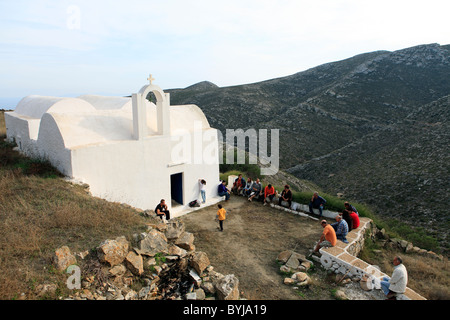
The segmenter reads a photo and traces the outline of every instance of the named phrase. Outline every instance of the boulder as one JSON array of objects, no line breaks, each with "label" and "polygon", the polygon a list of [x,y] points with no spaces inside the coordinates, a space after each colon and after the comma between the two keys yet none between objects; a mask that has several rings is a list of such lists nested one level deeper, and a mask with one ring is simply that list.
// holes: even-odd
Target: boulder
[{"label": "boulder", "polygon": [[307,280],[308,280],[309,276],[306,273],[302,272],[298,272],[294,274],[291,277],[292,279],[297,281],[299,282],[303,282]]},{"label": "boulder", "polygon": [[187,232],[183,232],[177,240],[176,239],[175,245],[176,245],[188,251],[190,251],[195,250],[194,241],[194,235],[191,233]]},{"label": "boulder", "polygon": [[221,300],[239,300],[239,281],[237,277],[234,276],[236,275],[230,274],[232,275],[227,275],[217,281],[215,285],[216,290],[218,299]]},{"label": "boulder", "polygon": [[53,257],[53,262],[57,270],[62,271],[66,270],[70,265],[73,265],[77,263],[76,257],[72,254],[70,250],[67,246],[63,246],[63,247],[57,249]]},{"label": "boulder", "polygon": [[125,259],[125,262],[129,270],[134,274],[138,276],[142,275],[144,271],[143,264],[143,260],[142,256],[132,251],[130,251],[127,255]]},{"label": "boulder", "polygon": [[206,253],[202,252],[195,252],[192,256],[191,260],[190,261],[190,266],[194,268],[199,275],[201,275],[204,270],[210,265],[210,261]]},{"label": "boulder", "polygon": [[297,269],[300,265],[300,263],[308,261],[305,256],[294,252],[292,254],[286,263],[286,266],[291,268],[292,269]]},{"label": "boulder", "polygon": [[184,257],[187,255],[187,251],[186,250],[181,248],[173,244],[169,246],[168,250],[168,254],[171,255],[175,256]]},{"label": "boulder", "polygon": [[307,271],[311,268],[312,264],[312,262],[310,261],[304,261],[303,263],[302,261],[299,268],[301,268],[305,271]]},{"label": "boulder", "polygon": [[112,276],[123,276],[126,272],[126,267],[122,264],[115,266],[109,270],[109,274]]},{"label": "boulder", "polygon": [[139,243],[140,253],[144,255],[153,256],[159,253],[168,253],[168,245],[166,236],[161,232],[154,229],[151,229]]},{"label": "boulder", "polygon": [[185,232],[185,228],[184,223],[178,220],[173,220],[175,221],[171,221],[167,224],[167,228],[165,231],[165,235],[168,240],[174,240],[180,237],[183,232]]},{"label": "boulder", "polygon": [[202,282],[201,287],[204,291],[206,293],[212,295],[214,295],[216,292],[215,286],[210,282]]},{"label": "boulder", "polygon": [[292,254],[292,251],[288,250],[286,251],[284,251],[279,254],[277,258],[278,261],[284,264],[288,261]]},{"label": "boulder", "polygon": [[413,244],[412,243],[405,240],[400,240],[399,244],[401,248],[405,253],[406,251],[406,253],[411,251],[413,247]]},{"label": "boulder", "polygon": [[100,245],[97,249],[98,257],[101,262],[107,263],[112,267],[122,263],[128,253],[129,246],[128,242],[125,237],[120,237],[115,240],[106,240],[100,244]]}]

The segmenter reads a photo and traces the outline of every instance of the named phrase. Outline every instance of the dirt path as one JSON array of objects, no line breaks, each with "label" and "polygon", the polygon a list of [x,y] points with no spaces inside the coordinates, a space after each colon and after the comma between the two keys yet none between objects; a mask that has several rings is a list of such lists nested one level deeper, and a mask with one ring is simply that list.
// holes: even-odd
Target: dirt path
[{"label": "dirt path", "polygon": [[283,284],[283,277],[280,273],[276,259],[279,253],[285,250],[294,250],[299,253],[307,255],[321,235],[322,230],[318,222],[311,219],[295,215],[264,206],[259,202],[249,202],[243,197],[232,196],[230,201],[221,203],[227,211],[227,218],[224,224],[224,232],[219,232],[218,223],[214,220],[217,210],[217,205],[202,209],[181,217],[185,223],[187,231],[192,232],[195,236],[196,251],[205,251],[216,271],[225,274],[235,274],[240,282],[240,291],[244,292],[243,297],[247,299],[258,300],[285,300],[300,299],[299,295],[290,287]]}]

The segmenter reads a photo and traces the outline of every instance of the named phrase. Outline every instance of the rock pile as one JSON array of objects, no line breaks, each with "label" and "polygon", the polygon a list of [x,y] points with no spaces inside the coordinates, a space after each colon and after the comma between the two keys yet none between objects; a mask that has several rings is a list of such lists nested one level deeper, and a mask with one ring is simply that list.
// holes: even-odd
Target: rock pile
[{"label": "rock pile", "polygon": [[[134,235],[131,243],[124,237],[104,241],[94,250],[75,255],[71,253],[68,247],[59,248],[55,252],[53,263],[58,270],[62,271],[77,263],[82,271],[81,287],[68,297],[69,299],[110,300],[239,300],[239,280],[233,275],[224,275],[215,271],[205,252],[195,252],[194,235],[186,231],[183,222],[173,218],[166,224],[160,223],[150,224],[146,232]],[[77,257],[82,260],[77,262]]]},{"label": "rock pile", "polygon": [[385,231],[385,229],[379,229],[374,226],[375,230],[372,233],[373,240],[377,240],[382,246],[382,247],[386,247],[396,249],[400,249],[406,253],[415,253],[442,261],[444,259],[443,255],[436,254],[435,252],[426,250],[413,245],[411,242],[401,239],[394,238],[390,238],[388,234]]},{"label": "rock pile", "polygon": [[312,266],[312,262],[303,255],[290,250],[287,250],[282,252],[278,255],[277,260],[281,264],[280,271],[283,273],[288,274],[292,274],[291,276],[284,279],[284,284],[289,285],[295,284],[299,286],[309,286],[312,282],[310,278],[306,273]]}]

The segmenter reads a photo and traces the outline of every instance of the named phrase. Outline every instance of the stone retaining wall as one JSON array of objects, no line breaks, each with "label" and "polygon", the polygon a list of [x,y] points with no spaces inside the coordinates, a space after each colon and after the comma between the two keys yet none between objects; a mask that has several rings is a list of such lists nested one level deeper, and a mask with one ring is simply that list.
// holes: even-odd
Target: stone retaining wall
[{"label": "stone retaining wall", "polygon": [[[319,251],[321,255],[320,260],[318,260],[325,269],[330,270],[338,274],[347,275],[352,278],[358,278],[364,281],[367,290],[381,290],[380,279],[388,275],[382,272],[377,268],[358,258],[357,257],[363,248],[366,235],[372,235],[374,229],[372,220],[364,217],[360,217],[360,227],[349,232],[347,236],[348,244],[338,240],[336,246],[328,248],[321,248]],[[302,213],[297,210],[304,210],[308,206],[301,205],[293,206],[296,210],[289,209],[271,203],[271,207],[288,212],[308,217],[317,220],[317,218]],[[409,288],[407,288],[405,293],[398,296],[396,300],[427,300]],[[326,217],[333,218],[339,214],[336,212],[327,212]]]},{"label": "stone retaining wall", "polygon": [[[358,258],[357,257],[363,248],[366,234],[372,232],[372,220],[368,218],[360,217],[360,226],[356,229],[352,230],[347,236],[348,244],[338,240],[337,246],[329,248],[321,248],[319,251],[321,254],[320,262],[324,268],[342,274],[361,279],[367,279],[366,284],[368,290],[374,289],[381,290],[380,279],[388,275],[382,272],[377,268]],[[398,300],[427,300],[409,288],[405,292],[397,297]]]}]

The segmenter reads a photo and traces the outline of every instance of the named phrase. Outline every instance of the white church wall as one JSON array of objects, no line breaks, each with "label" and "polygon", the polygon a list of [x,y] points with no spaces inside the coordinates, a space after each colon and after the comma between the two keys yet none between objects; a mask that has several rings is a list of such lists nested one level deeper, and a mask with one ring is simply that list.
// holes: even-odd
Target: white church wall
[{"label": "white church wall", "polygon": [[32,157],[37,157],[39,154],[36,143],[37,137],[37,132],[39,129],[40,120],[22,116],[14,112],[5,112],[5,122],[7,133],[7,141],[16,143],[18,148],[26,155]]},{"label": "white church wall", "polygon": [[[144,210],[149,209],[153,210],[161,199],[166,199],[169,206],[172,211],[171,192],[171,175],[181,173],[183,174],[183,205],[177,207],[174,216],[188,209],[188,202],[200,198],[198,179],[205,179],[207,183],[206,191],[208,200],[217,197],[217,189],[219,178],[219,171],[218,162],[214,162],[202,164],[194,164],[191,159],[172,159],[172,147],[179,142],[170,140],[174,137],[153,136],[142,140],[133,140],[101,145],[93,145],[89,147],[76,148],[72,150],[72,157],[73,179],[90,184],[90,190],[93,195],[115,202],[127,203],[133,206]],[[211,143],[216,143],[216,141],[207,141],[201,151],[202,153],[210,148]],[[216,133],[216,129],[209,129],[212,133]]]},{"label": "white church wall", "polygon": [[39,158],[47,160],[57,169],[63,174],[70,177],[72,176],[72,168],[71,151],[65,147],[63,138],[55,118],[56,115],[47,113],[42,116],[37,143],[36,144],[39,155]]},{"label": "white church wall", "polygon": [[[61,173],[77,181],[89,184],[92,195],[111,201],[125,203],[144,210],[154,209],[161,199],[166,199],[173,218],[189,211],[188,203],[193,200],[201,199],[198,180],[204,178],[207,182],[206,189],[207,205],[223,200],[217,194],[217,187],[219,183],[219,163],[217,130],[210,127],[204,113],[196,105],[170,106],[170,95],[165,93],[157,86],[151,85],[142,87],[141,92],[153,91],[157,98],[157,105],[144,99],[139,100],[140,108],[138,114],[132,104],[133,99],[129,98],[87,95],[76,98],[63,98],[32,96],[24,98],[18,105],[15,112],[5,113],[8,139],[18,141],[23,152],[33,157],[49,160]],[[171,187],[171,176],[182,174],[182,181],[174,183],[183,190]],[[135,140],[135,118],[140,119],[139,124],[142,134]],[[171,201],[173,189],[177,195],[182,194],[181,205]]]},{"label": "white church wall", "polygon": [[168,174],[167,165],[170,155],[165,151],[168,139],[155,138],[151,140],[139,141],[133,140],[121,142],[74,149],[72,157],[73,161],[73,177],[78,180],[89,184],[91,193],[96,196],[115,202],[127,203],[137,208],[144,209],[154,209],[161,198],[170,199],[170,182],[167,178]]},{"label": "white church wall", "polygon": [[[190,131],[182,135],[171,137],[172,145],[171,147],[172,153],[171,161],[172,165],[170,174],[184,172],[183,180],[184,202],[182,206],[173,209],[175,217],[181,215],[190,210],[188,205],[190,201],[197,200],[202,201],[198,181],[199,179],[203,179],[207,182],[205,187],[207,204],[216,203],[222,199],[217,193],[219,182],[219,162],[217,129],[209,128],[194,132]],[[185,127],[190,128],[186,124]]]}]

